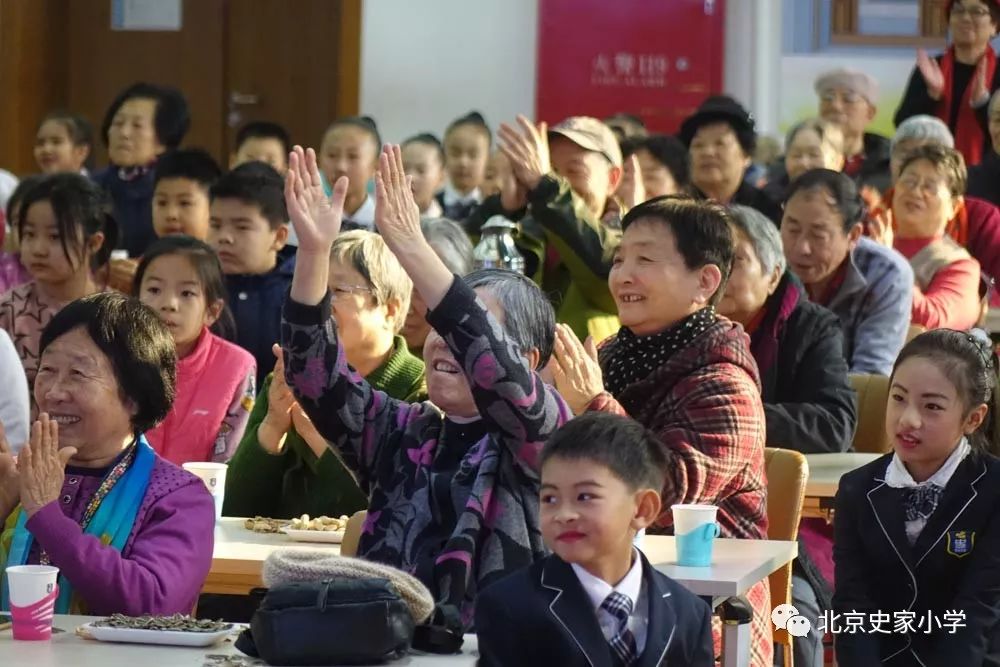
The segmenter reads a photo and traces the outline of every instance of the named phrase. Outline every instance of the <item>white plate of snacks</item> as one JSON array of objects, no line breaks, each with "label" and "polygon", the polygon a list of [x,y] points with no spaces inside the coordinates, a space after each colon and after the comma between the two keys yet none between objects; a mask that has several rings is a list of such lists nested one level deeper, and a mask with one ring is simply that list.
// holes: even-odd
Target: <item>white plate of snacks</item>
[{"label": "white plate of snacks", "polygon": [[323,516],[313,518],[305,514],[300,517],[292,519],[289,525],[281,530],[292,540],[306,542],[339,543],[343,540],[348,517],[345,515],[338,518]]},{"label": "white plate of snacks", "polygon": [[187,615],[130,617],[116,614],[107,618],[85,624],[77,628],[77,634],[100,641],[196,647],[205,647],[213,645],[231,634],[234,629],[234,624],[217,621],[195,619]]}]

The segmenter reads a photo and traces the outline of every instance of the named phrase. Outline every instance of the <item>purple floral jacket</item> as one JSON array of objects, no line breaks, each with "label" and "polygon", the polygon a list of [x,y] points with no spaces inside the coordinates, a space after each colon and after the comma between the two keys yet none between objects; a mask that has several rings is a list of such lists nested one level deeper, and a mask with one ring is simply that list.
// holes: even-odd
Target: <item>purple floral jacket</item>
[{"label": "purple floral jacket", "polygon": [[346,361],[330,311],[329,294],[319,306],[305,306],[289,299],[284,306],[282,337],[287,381],[308,415],[354,473],[369,498],[368,515],[359,544],[359,555],[412,572],[428,586],[449,622],[470,626],[476,592],[503,576],[528,565],[545,554],[538,521],[539,487],[538,457],[545,440],[572,415],[558,393],[531,370],[520,349],[469,287],[457,278],[438,307],[427,315],[429,323],[442,335],[467,377],[481,418],[469,424],[452,421],[429,402],[405,403],[372,388]]}]

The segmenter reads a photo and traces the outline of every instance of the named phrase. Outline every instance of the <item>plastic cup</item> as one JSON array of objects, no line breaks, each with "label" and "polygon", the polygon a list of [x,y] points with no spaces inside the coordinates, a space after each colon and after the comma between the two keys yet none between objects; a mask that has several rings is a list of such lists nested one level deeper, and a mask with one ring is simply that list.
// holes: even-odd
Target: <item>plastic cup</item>
[{"label": "plastic cup", "polygon": [[714,540],[719,534],[719,527],[716,521],[718,507],[713,505],[688,505],[678,504],[671,507],[673,517],[678,561],[678,565],[692,567],[705,567],[711,565]]},{"label": "plastic cup", "polygon": [[57,579],[59,571],[57,567],[46,565],[21,565],[6,567],[10,602],[13,639],[30,641],[47,640],[51,638],[55,604],[58,597]]},{"label": "plastic cup", "polygon": [[227,469],[227,464],[210,462],[190,462],[182,464],[182,468],[201,478],[214,500],[216,520],[221,519],[225,488]]}]

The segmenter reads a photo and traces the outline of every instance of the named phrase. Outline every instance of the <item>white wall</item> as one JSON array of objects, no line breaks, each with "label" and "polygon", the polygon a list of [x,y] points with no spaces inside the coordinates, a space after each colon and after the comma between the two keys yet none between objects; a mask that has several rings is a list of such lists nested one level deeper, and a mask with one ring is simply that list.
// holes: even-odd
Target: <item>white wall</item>
[{"label": "white wall", "polygon": [[482,112],[493,129],[502,121],[512,120],[517,113],[534,114],[535,102],[537,0],[365,0],[363,12],[360,107],[362,113],[375,117],[385,141],[400,141],[417,132],[431,131],[440,136],[449,122],[473,109]]},{"label": "white wall", "polygon": [[755,117],[758,133],[770,134],[775,132],[780,122],[781,94],[780,66],[781,62],[781,0],[729,0],[726,4],[723,77],[724,92],[739,100]]}]

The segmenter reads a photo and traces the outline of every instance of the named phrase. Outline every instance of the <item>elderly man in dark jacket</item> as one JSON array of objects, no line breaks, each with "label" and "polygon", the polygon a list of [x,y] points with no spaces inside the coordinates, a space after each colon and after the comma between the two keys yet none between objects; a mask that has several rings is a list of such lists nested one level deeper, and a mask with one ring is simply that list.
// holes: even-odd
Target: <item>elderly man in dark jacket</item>
[{"label": "elderly man in dark jacket", "polygon": [[807,454],[846,451],[851,445],[857,418],[854,392],[849,383],[847,364],[843,354],[843,337],[837,317],[827,309],[808,301],[798,280],[787,271],[779,232],[762,214],[748,207],[734,206],[735,261],[725,294],[718,307],[719,313],[741,323],[751,338],[751,350],[760,371],[769,446],[793,449]]}]

